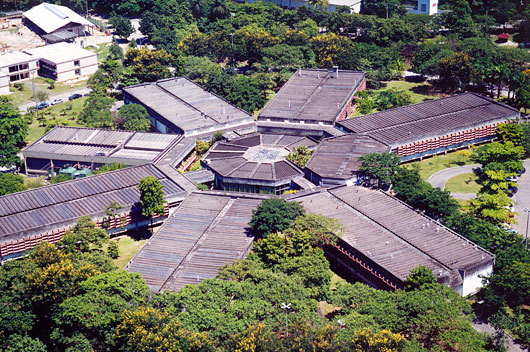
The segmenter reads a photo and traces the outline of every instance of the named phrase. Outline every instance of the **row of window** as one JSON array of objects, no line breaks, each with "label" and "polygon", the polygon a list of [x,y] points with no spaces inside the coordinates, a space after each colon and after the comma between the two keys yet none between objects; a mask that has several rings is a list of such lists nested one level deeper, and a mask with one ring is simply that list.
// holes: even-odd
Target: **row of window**
[{"label": "row of window", "polygon": [[280,195],[291,189],[290,183],[274,187],[272,186],[255,185],[251,184],[246,184],[226,183],[219,180],[217,184],[218,188],[226,191],[241,192],[251,193],[266,194],[271,194]]},{"label": "row of window", "polygon": [[25,64],[21,64],[12,66],[9,67],[9,71],[10,73],[29,69],[29,64],[27,63],[23,63]]}]

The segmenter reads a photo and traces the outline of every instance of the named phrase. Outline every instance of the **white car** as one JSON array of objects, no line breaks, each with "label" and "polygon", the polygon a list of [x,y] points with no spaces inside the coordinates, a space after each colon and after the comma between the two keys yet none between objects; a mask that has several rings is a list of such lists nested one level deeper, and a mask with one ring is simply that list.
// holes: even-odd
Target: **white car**
[{"label": "white car", "polygon": [[51,103],[51,105],[56,105],[64,102],[62,98],[61,100],[60,98],[58,99],[54,99]]}]

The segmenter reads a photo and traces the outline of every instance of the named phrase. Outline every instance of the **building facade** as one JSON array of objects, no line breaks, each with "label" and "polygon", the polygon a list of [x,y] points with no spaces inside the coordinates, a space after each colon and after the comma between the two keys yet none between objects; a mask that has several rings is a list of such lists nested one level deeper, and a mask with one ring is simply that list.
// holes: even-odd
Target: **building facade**
[{"label": "building facade", "polygon": [[8,52],[4,54],[0,54],[0,91],[5,91],[1,94],[9,94],[9,85],[15,83],[29,79],[36,74],[39,67],[39,58],[20,51],[16,51],[12,52]]},{"label": "building facade", "polygon": [[500,124],[519,119],[520,115],[518,110],[507,105],[475,93],[468,92],[444,98],[361,116],[338,122],[338,128],[344,132],[367,136],[385,145],[400,156],[402,161],[418,159],[428,156],[438,154],[484,142],[490,141],[496,138],[496,127]]},{"label": "building facade", "polygon": [[97,71],[98,65],[97,54],[79,47],[74,44],[62,42],[31,49],[25,50],[25,52],[40,60],[39,75],[45,77],[53,79],[57,81],[64,81],[77,79],[89,76]]}]

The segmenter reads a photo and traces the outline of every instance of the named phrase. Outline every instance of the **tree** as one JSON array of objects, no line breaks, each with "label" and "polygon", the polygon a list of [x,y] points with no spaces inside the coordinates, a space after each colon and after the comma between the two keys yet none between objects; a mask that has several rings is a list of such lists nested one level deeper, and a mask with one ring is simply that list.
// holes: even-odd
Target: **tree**
[{"label": "tree", "polygon": [[468,84],[470,83],[474,73],[473,63],[473,59],[469,54],[461,52],[456,52],[451,56],[440,59],[439,64],[439,70],[440,80],[443,87],[451,91],[463,91]]},{"label": "tree", "polygon": [[66,232],[61,241],[60,244],[65,251],[72,251],[75,249],[86,252],[93,246],[99,248],[108,241],[109,237],[105,230],[97,227],[97,225],[87,216],[81,216],[78,220],[75,226],[70,230]]},{"label": "tree", "polygon": [[17,192],[24,191],[26,188],[24,184],[24,179],[21,175],[17,175],[10,173],[0,173],[0,196]]},{"label": "tree", "polygon": [[294,150],[288,154],[286,158],[302,168],[304,168],[306,164],[310,158],[313,152],[313,151],[309,150],[306,146],[297,146]]},{"label": "tree", "polygon": [[68,350],[68,348],[75,348],[75,344],[71,344],[73,336],[80,335],[98,350],[109,350],[113,343],[115,330],[120,322],[123,311],[136,309],[145,304],[150,293],[149,289],[142,277],[137,273],[131,273],[123,270],[94,275],[81,283],[77,286],[77,291],[75,295],[64,300],[59,306],[54,316],[54,320],[57,327],[52,336],[55,343],[60,346],[59,350]]},{"label": "tree", "polygon": [[510,211],[504,207],[510,206],[511,200],[504,191],[498,191],[495,193],[483,193],[471,201],[471,208],[473,213],[478,217],[491,222],[494,224],[499,225],[510,221]]},{"label": "tree", "polygon": [[459,207],[458,203],[449,193],[438,188],[434,188],[428,183],[422,180],[418,170],[399,167],[396,173],[393,182],[393,189],[397,197],[413,207],[423,210],[430,216],[436,218],[445,218],[452,215],[458,211]]},{"label": "tree", "polygon": [[39,103],[45,102],[45,101],[49,99],[49,96],[47,92],[41,90],[37,90],[36,95],[32,98],[34,99]]},{"label": "tree", "polygon": [[404,15],[406,12],[406,10],[399,0],[390,0],[378,1],[370,0],[363,3],[363,8],[367,13],[374,14],[381,18],[387,18],[395,16]]},{"label": "tree", "polygon": [[431,270],[424,266],[419,266],[419,267],[412,269],[404,282],[404,288],[406,291],[419,290],[425,289],[434,287],[432,286],[437,283],[437,281],[433,274]]},{"label": "tree", "polygon": [[[126,104],[117,112],[121,121],[117,124],[123,126],[124,129],[129,130],[142,132],[149,131],[151,127],[151,121],[147,118],[149,115],[147,111],[143,105],[137,104]],[[120,122],[123,121],[123,123]]]},{"label": "tree", "polygon": [[110,241],[107,248],[107,254],[113,259],[117,259],[119,256],[119,249],[118,245],[116,241]]},{"label": "tree", "polygon": [[148,176],[141,179],[138,186],[140,191],[140,196],[142,208],[142,214],[143,216],[152,218],[155,215],[163,215],[165,212],[165,206],[164,195],[163,191],[164,187],[156,177],[152,176]]},{"label": "tree", "polygon": [[406,340],[401,334],[395,334],[388,330],[383,330],[380,332],[373,332],[369,327],[356,332],[353,338],[353,351],[358,352],[400,352],[404,350]]},{"label": "tree", "polygon": [[388,89],[382,91],[378,93],[377,97],[377,101],[376,103],[378,110],[382,111],[388,109],[400,107],[412,104],[413,102],[411,95],[405,91],[393,89]]},{"label": "tree", "polygon": [[149,50],[145,48],[139,49],[131,49],[127,51],[126,56],[125,65],[133,68],[135,77],[141,82],[153,82],[164,78],[168,78],[172,76],[170,69],[170,67],[174,67],[177,72],[181,72],[180,63],[176,60],[174,56],[170,54],[164,49],[154,50]]},{"label": "tree", "polygon": [[512,142],[514,146],[522,146],[523,142],[523,127],[520,125],[513,122],[509,122],[511,123],[506,123],[498,125],[496,130],[497,136],[502,142],[508,142],[508,141]]},{"label": "tree", "polygon": [[141,307],[137,310],[125,310],[122,315],[121,321],[116,332],[117,340],[116,346],[119,351],[143,350],[148,351],[157,351],[178,352],[182,351],[195,352],[213,352],[214,348],[206,333],[198,333],[185,329],[177,319],[172,319],[170,315],[157,309],[148,307]]},{"label": "tree", "polygon": [[124,39],[127,39],[134,31],[134,29],[132,25],[130,20],[124,17],[115,15],[116,16],[111,16],[109,19],[109,23],[114,27],[116,35]]},{"label": "tree", "polygon": [[28,131],[28,127],[16,108],[11,103],[8,97],[4,96],[0,96],[0,166],[4,166],[11,167],[20,163],[20,159],[17,154],[25,143],[25,139]]},{"label": "tree", "polygon": [[516,146],[510,141],[503,143],[494,142],[483,146],[476,149],[471,156],[471,160],[475,162],[479,163],[484,167],[491,163],[496,163],[505,164],[509,162],[519,162],[524,154],[524,148],[521,146]]},{"label": "tree", "polygon": [[377,180],[378,185],[391,185],[394,175],[400,164],[400,157],[395,153],[382,152],[384,153],[372,153],[361,156],[358,160],[362,162],[360,169],[365,175],[376,180]]},{"label": "tree", "polygon": [[97,128],[108,128],[112,127],[112,117],[110,113],[110,108],[114,101],[114,99],[106,95],[104,91],[100,88],[93,87],[88,98],[85,102],[83,109],[79,115],[79,119],[87,125],[87,126]]},{"label": "tree", "polygon": [[305,214],[305,209],[299,204],[295,202],[290,202],[277,198],[270,198],[262,201],[258,207],[253,211],[253,215],[249,225],[261,236],[266,236],[271,233],[273,233],[287,229],[296,218],[304,214]]}]

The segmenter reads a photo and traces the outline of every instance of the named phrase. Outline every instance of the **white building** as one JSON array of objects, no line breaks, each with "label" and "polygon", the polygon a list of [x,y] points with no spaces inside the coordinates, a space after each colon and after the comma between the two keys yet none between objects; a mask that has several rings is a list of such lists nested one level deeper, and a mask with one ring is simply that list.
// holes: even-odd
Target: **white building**
[{"label": "white building", "polygon": [[[340,7],[344,6],[349,7],[351,12],[360,13],[362,0],[328,0],[327,11],[331,12],[335,11]],[[266,2],[273,2],[278,5],[284,8],[292,9],[297,7],[306,6],[308,1],[302,0],[264,0]],[[251,2],[264,1],[262,0],[236,0],[239,2]]]},{"label": "white building", "polygon": [[83,49],[73,44],[61,42],[24,51],[36,58],[40,58],[40,62],[39,75],[45,77],[51,78],[57,81],[65,81],[91,75],[96,72],[98,67],[97,54],[93,52]]},{"label": "white building", "polygon": [[9,86],[9,77],[4,73],[0,71],[0,95],[5,95],[10,93]]},{"label": "white building", "polygon": [[20,51],[15,51],[11,52],[8,52],[4,54],[0,54],[0,94],[9,94],[9,85],[13,83],[31,78],[32,73],[36,73],[39,67],[39,58]]},{"label": "white building", "polygon": [[[438,0],[404,0],[403,3],[408,11],[408,13],[433,15],[438,12]],[[350,12],[360,13],[361,9],[362,0],[328,0],[327,11],[332,12],[343,6],[350,8]],[[236,0],[239,2],[249,2],[253,3],[258,1],[273,2],[281,7],[291,9],[302,6],[306,6],[308,1],[304,0]]]},{"label": "white building", "polygon": [[42,3],[23,13],[24,21],[25,25],[40,35],[43,35],[60,32],[72,32],[78,36],[83,35],[87,32],[93,32],[95,25],[70,9],[64,6],[46,3]]},{"label": "white building", "polygon": [[411,2],[404,2],[404,4],[407,9],[409,13],[416,14],[420,14],[433,15],[438,13],[438,0],[419,0]]}]

